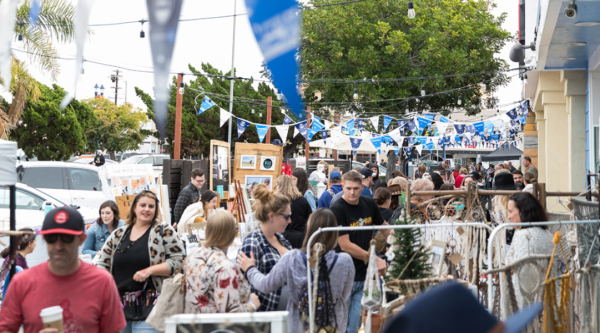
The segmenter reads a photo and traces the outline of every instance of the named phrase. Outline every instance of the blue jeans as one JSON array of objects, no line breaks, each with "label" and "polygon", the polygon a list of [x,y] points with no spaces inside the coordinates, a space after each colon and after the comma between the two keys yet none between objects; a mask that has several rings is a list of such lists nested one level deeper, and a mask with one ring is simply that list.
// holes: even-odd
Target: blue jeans
[{"label": "blue jeans", "polygon": [[148,324],[144,321],[127,321],[127,325],[125,329],[121,330],[121,333],[160,333],[154,329]]},{"label": "blue jeans", "polygon": [[347,333],[357,333],[359,323],[360,319],[361,308],[362,308],[361,302],[363,295],[364,285],[364,281],[355,281],[353,284],[352,290],[346,305],[349,313],[348,320]]}]

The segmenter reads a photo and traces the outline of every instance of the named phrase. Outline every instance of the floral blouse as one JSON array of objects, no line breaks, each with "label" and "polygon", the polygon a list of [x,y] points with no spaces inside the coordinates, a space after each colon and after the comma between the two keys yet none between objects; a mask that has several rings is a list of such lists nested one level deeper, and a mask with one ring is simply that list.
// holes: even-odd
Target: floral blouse
[{"label": "floral blouse", "polygon": [[223,251],[215,247],[200,247],[189,255],[184,267],[186,288],[185,303],[185,313],[195,314],[200,313],[215,313],[248,312],[253,311],[253,307],[249,305],[250,287],[242,274],[227,257]]}]

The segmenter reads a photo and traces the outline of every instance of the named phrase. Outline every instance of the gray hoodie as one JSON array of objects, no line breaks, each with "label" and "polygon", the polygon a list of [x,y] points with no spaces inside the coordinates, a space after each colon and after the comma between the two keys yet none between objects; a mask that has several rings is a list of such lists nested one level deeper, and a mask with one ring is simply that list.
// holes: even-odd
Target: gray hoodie
[{"label": "gray hoodie", "polygon": [[[308,329],[308,327],[301,326],[300,312],[298,304],[302,295],[302,288],[307,284],[307,279],[306,262],[304,262],[301,251],[296,249],[288,252],[283,255],[267,276],[261,273],[254,267],[250,268],[247,273],[248,282],[256,289],[265,293],[269,293],[287,284],[289,296],[287,306],[289,313],[290,333],[301,333]],[[346,253],[339,253],[336,263],[330,273],[330,277],[335,277],[335,281],[331,281],[331,291],[335,306],[335,313],[337,324],[338,332],[346,332],[346,328],[348,319],[348,311],[346,307],[346,302],[351,292],[354,281],[355,268],[351,256]],[[329,268],[333,262],[335,254],[335,250],[330,250],[325,256],[327,263]]]}]

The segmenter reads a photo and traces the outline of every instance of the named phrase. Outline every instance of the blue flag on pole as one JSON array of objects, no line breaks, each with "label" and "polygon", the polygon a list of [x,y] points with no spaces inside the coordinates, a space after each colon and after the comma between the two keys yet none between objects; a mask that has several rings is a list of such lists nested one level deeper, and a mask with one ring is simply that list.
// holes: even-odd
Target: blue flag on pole
[{"label": "blue flag on pole", "polygon": [[241,119],[237,119],[237,124],[238,138],[241,136],[249,125],[250,123],[246,121]]},{"label": "blue flag on pole", "polygon": [[326,145],[327,134],[328,136],[328,130],[326,129],[324,130],[319,131],[324,142]]},{"label": "blue flag on pole", "polygon": [[201,104],[200,109],[198,115],[199,115],[212,107],[216,105],[211,99],[206,96],[205,96]]},{"label": "blue flag on pole", "polygon": [[296,56],[298,50],[300,38],[300,21],[301,15],[298,11],[298,3],[294,0],[246,0],[245,4],[248,11],[250,24],[271,74],[274,85],[282,92],[296,117],[300,120],[306,119],[306,114],[303,109],[303,103],[298,91],[298,66]]},{"label": "blue flag on pole", "polygon": [[261,125],[255,124],[256,127],[260,142],[262,143],[266,135],[269,128],[269,126],[265,125]]},{"label": "blue flag on pole", "polygon": [[284,125],[286,125],[292,122],[292,119],[287,115],[285,115],[284,120]]},{"label": "blue flag on pole", "polygon": [[[392,117],[384,115],[384,123],[383,121],[384,128],[384,132],[390,124],[393,119]],[[400,122],[400,120],[397,121]]]}]

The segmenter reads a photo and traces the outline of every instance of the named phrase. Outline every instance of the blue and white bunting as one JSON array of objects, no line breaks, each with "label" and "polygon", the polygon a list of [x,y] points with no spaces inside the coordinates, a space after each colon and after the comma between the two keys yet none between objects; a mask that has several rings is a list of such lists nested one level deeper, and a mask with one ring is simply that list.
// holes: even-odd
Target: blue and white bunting
[{"label": "blue and white bunting", "polygon": [[299,132],[298,133],[302,134],[305,139],[307,138],[307,122],[305,121],[298,123],[295,125],[295,129]]},{"label": "blue and white bunting", "polygon": [[[406,125],[407,123],[408,122],[404,119],[399,119],[397,120],[398,126],[398,128],[402,130]],[[384,120],[385,122],[385,117]]]},{"label": "blue and white bunting", "polygon": [[393,119],[392,117],[385,115],[384,114],[383,121],[383,127],[384,131],[387,130],[388,127],[391,123]]},{"label": "blue and white bunting", "polygon": [[455,130],[457,134],[462,135],[465,131],[466,125],[462,123],[454,123]]},{"label": "blue and white bunting", "polygon": [[275,126],[278,133],[280,137],[283,144],[285,145],[287,138],[289,130],[289,126],[285,125],[277,125],[279,126]]},{"label": "blue and white bunting", "polygon": [[[375,131],[379,131],[379,116],[376,116],[369,118],[375,130]],[[385,115],[384,118],[384,130],[386,129],[385,122]],[[391,120],[391,117],[390,118]]]},{"label": "blue and white bunting", "polygon": [[262,143],[269,129],[269,126],[267,125],[261,125],[255,124],[260,142]]},{"label": "blue and white bunting", "polygon": [[346,126],[348,129],[349,130],[353,129],[355,125],[355,119],[353,119],[349,120],[346,124]]},{"label": "blue and white bunting", "polygon": [[364,119],[357,119],[356,123],[358,128],[358,129],[363,130],[365,125],[365,123]]},{"label": "blue and white bunting", "polygon": [[198,113],[198,115],[202,114],[202,113],[216,105],[211,99],[206,96],[205,96],[201,104],[200,109]]},{"label": "blue and white bunting", "polygon": [[357,153],[358,149],[359,148],[361,144],[363,139],[361,138],[354,137],[350,138],[352,149],[355,155]]},{"label": "blue and white bunting", "polygon": [[378,151],[379,154],[381,154],[381,149],[382,137],[376,137],[374,138],[370,138],[370,140],[373,145]]},{"label": "blue and white bunting", "polygon": [[318,131],[324,128],[324,125],[320,123],[317,119],[311,121],[311,129]]},{"label": "blue and white bunting", "polygon": [[241,136],[249,125],[250,123],[246,121],[241,119],[237,119],[237,124],[238,138]]},{"label": "blue and white bunting", "polygon": [[308,129],[307,134],[307,140],[310,144],[310,140],[311,141],[313,136],[318,132],[316,131],[315,130],[311,128],[312,129]]},{"label": "blue and white bunting", "polygon": [[483,135],[485,129],[484,122],[478,122],[473,124],[473,127],[474,125],[476,131],[482,135]]},{"label": "blue and white bunting", "polygon": [[320,133],[324,143],[326,144],[327,137],[328,133],[328,131],[329,130],[325,129],[318,132]]},{"label": "blue and white bunting", "polygon": [[287,115],[285,115],[284,120],[284,125],[286,125],[292,122],[293,120]]}]

